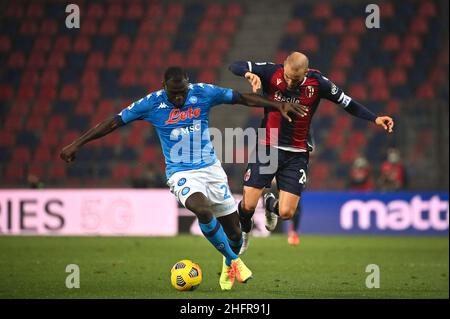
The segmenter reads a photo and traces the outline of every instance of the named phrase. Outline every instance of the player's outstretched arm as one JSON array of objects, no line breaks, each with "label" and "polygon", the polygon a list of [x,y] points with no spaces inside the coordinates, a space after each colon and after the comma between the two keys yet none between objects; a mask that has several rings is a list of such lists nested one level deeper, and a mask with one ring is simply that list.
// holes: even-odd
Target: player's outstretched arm
[{"label": "player's outstretched arm", "polygon": [[307,107],[303,105],[284,102],[277,102],[266,98],[254,93],[240,93],[236,92],[237,94],[236,98],[234,102],[240,104],[252,107],[262,107],[273,108],[279,110],[283,117],[285,117],[290,123],[292,120],[288,114],[288,113],[292,112],[296,115],[303,117],[307,115],[308,109]]},{"label": "player's outstretched arm", "polygon": [[63,148],[60,154],[60,158],[68,163],[74,160],[77,152],[82,146],[90,141],[100,138],[110,133],[119,127],[125,125],[120,116],[116,115],[115,116],[105,120],[101,122],[94,127],[89,130],[74,141],[68,145]]}]

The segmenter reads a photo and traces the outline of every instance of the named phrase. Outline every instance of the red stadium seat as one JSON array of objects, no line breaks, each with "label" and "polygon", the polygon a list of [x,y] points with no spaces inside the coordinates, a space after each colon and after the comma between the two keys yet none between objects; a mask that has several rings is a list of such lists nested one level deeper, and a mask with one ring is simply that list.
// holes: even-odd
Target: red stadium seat
[{"label": "red stadium seat", "polygon": [[330,19],[327,25],[326,32],[326,34],[334,35],[343,34],[345,31],[345,27],[344,20],[340,18],[333,18],[331,19]]},{"label": "red stadium seat", "polygon": [[387,104],[386,109],[385,107],[385,112],[388,114],[395,115],[399,113],[400,109],[400,104],[398,100],[390,100]]},{"label": "red stadium seat", "polygon": [[429,32],[427,18],[423,17],[419,17],[421,18],[415,19],[411,22],[410,28],[410,32],[413,34],[424,34],[428,32]]},{"label": "red stadium seat", "polygon": [[366,89],[366,88],[363,84],[357,83],[359,84],[354,84],[350,87],[349,92],[349,96],[357,100],[367,100],[368,95]]},{"label": "red stadium seat", "polygon": [[63,101],[73,101],[77,99],[78,97],[78,89],[76,85],[72,84],[67,84],[63,86],[60,95],[60,99]]},{"label": "red stadium seat", "polygon": [[349,24],[347,30],[350,34],[362,34],[366,32],[367,30],[366,25],[365,27],[365,22],[363,17],[356,17],[358,18],[354,18],[350,19]]},{"label": "red stadium seat", "polygon": [[140,51],[133,52],[131,51],[128,56],[128,57],[125,62],[126,67],[133,67],[137,69],[137,68],[141,68],[145,63],[144,60],[145,62],[144,54]]},{"label": "red stadium seat", "polygon": [[436,94],[435,95],[435,91],[433,85],[426,83],[419,86],[419,88],[417,90],[416,97],[420,99],[434,99]]},{"label": "red stadium seat", "polygon": [[65,118],[61,115],[53,115],[49,120],[47,127],[47,129],[52,131],[55,132],[62,131],[65,129],[66,125]]},{"label": "red stadium seat", "polygon": [[[122,140],[121,136],[119,132],[114,132],[111,134],[109,134],[101,139],[101,143],[105,146],[110,146],[114,147],[122,144]],[[96,125],[99,122],[95,122]],[[93,122],[92,122],[90,123],[95,123]]]},{"label": "red stadium seat", "polygon": [[84,36],[80,35],[75,38],[75,42],[73,48],[74,52],[81,53],[85,53],[89,51],[91,47],[90,39],[86,36]]},{"label": "red stadium seat", "polygon": [[191,50],[196,52],[200,52],[205,51],[209,48],[208,38],[206,36],[202,35],[199,36],[199,37],[194,40],[191,46]]},{"label": "red stadium seat", "polygon": [[26,12],[26,16],[30,18],[39,18],[43,16],[44,12],[43,4],[38,2],[32,2],[34,3],[30,3],[28,7]]},{"label": "red stadium seat", "polygon": [[333,15],[332,10],[332,5],[331,5],[327,3],[319,3],[314,6],[313,12],[312,16],[316,18],[329,18]]},{"label": "red stadium seat", "polygon": [[59,29],[58,23],[54,20],[50,19],[46,19],[41,23],[40,33],[48,36],[56,34],[58,31],[58,27]]},{"label": "red stadium seat", "polygon": [[177,26],[178,28],[177,22],[171,19],[167,19],[163,21],[162,21],[159,27],[162,34],[166,34],[169,35],[174,34],[177,30]]},{"label": "red stadium seat", "polygon": [[165,51],[169,49],[171,45],[170,39],[169,39],[165,37],[159,36],[160,37],[156,38],[153,44],[153,50],[155,50],[157,52],[161,52]]},{"label": "red stadium seat", "polygon": [[49,85],[56,86],[59,82],[59,75],[57,70],[55,69],[45,69],[42,74],[41,79],[41,83],[46,83],[44,84]]},{"label": "red stadium seat", "polygon": [[206,56],[206,59],[204,65],[206,67],[212,68],[216,68],[220,67],[223,63],[222,55],[218,52],[212,51]]},{"label": "red stadium seat", "polygon": [[312,34],[307,34],[302,38],[298,44],[298,47],[302,49],[304,51],[313,53],[318,51],[319,47],[319,41],[317,36]]},{"label": "red stadium seat", "polygon": [[56,162],[55,160],[55,163],[49,166],[48,169],[48,177],[51,179],[56,180],[60,180],[66,177],[66,169],[68,166],[61,161],[62,162]]},{"label": "red stadium seat", "polygon": [[14,18],[19,18],[23,17],[25,9],[24,11],[24,8],[23,3],[10,2],[10,3],[6,11],[6,16]]},{"label": "red stadium seat", "polygon": [[390,93],[385,83],[381,83],[375,87],[377,88],[370,91],[370,99],[374,101],[387,101],[390,97]]},{"label": "red stadium seat", "polygon": [[170,4],[169,4],[166,11],[166,15],[168,19],[175,19],[180,18],[182,17],[184,12],[183,5],[179,3],[172,3]]},{"label": "red stadium seat", "polygon": [[66,35],[62,36],[58,36],[55,41],[53,48],[54,51],[63,51],[65,52],[70,51],[72,50],[71,39]]},{"label": "red stadium seat", "polygon": [[153,3],[149,5],[146,14],[147,18],[156,17],[160,17],[164,15],[164,11],[162,5],[158,3]]},{"label": "red stadium seat", "polygon": [[348,163],[352,163],[357,156],[359,152],[355,145],[353,145],[353,139],[350,141],[352,142],[352,146],[350,147],[346,147],[341,151],[340,156],[340,162],[350,164]]},{"label": "red stadium seat", "polygon": [[347,35],[342,38],[341,46],[340,44],[340,46],[343,51],[347,51],[354,52],[359,50],[359,40],[357,36],[353,35]]},{"label": "red stadium seat", "polygon": [[26,84],[20,86],[17,92],[17,97],[20,99],[30,100],[30,99],[34,98],[35,94],[35,91],[33,86]]},{"label": "red stadium seat", "polygon": [[406,35],[406,36],[403,40],[402,48],[406,49],[407,50],[420,50],[422,47],[421,41],[419,36],[409,34],[411,35]]},{"label": "red stadium seat", "polygon": [[33,157],[33,161],[36,162],[44,163],[49,162],[54,158],[51,157],[53,157],[48,148],[49,147],[38,147],[35,152]]},{"label": "red stadium seat", "polygon": [[183,55],[179,52],[171,52],[167,57],[166,61],[166,65],[180,65],[184,64],[184,60]]},{"label": "red stadium seat", "polygon": [[400,39],[398,34],[389,34],[385,36],[382,41],[382,49],[386,51],[396,51],[400,49],[401,47]]},{"label": "red stadium seat", "polygon": [[23,52],[14,52],[9,55],[8,63],[7,61],[7,66],[10,68],[23,68],[25,65],[26,58]]},{"label": "red stadium seat", "polygon": [[104,56],[102,52],[94,51],[90,53],[87,62],[87,67],[96,68],[100,68],[104,67],[105,62],[104,61]]},{"label": "red stadium seat", "polygon": [[148,52],[152,49],[149,38],[146,34],[145,36],[141,35],[139,36],[137,36],[133,42],[132,49],[134,51],[141,51]]},{"label": "red stadium seat", "polygon": [[57,90],[55,86],[51,85],[49,85],[45,83],[41,88],[38,93],[38,99],[44,99],[49,101],[54,100],[57,96]]},{"label": "red stadium seat", "polygon": [[131,174],[131,169],[129,165],[127,164],[122,163],[118,163],[113,167],[112,174],[112,179],[115,181],[122,181],[129,179]]},{"label": "red stadium seat", "polygon": [[21,24],[19,31],[20,34],[25,35],[29,35],[31,36],[36,34],[39,32],[39,28],[37,20],[24,20]]},{"label": "red stadium seat", "polygon": [[275,63],[280,64],[284,63],[284,61],[289,54],[288,52],[284,51],[278,51],[275,56],[274,61]]},{"label": "red stadium seat", "polygon": [[11,147],[15,145],[16,137],[15,132],[8,130],[0,130],[0,146],[2,146]]},{"label": "red stadium seat", "polygon": [[420,16],[429,17],[433,17],[437,15],[437,9],[435,3],[431,1],[427,1],[429,2],[422,2],[418,10]]},{"label": "red stadium seat", "polygon": [[140,163],[141,162],[148,163],[154,162],[158,159],[158,155],[154,147],[144,147],[139,158]]},{"label": "red stadium seat", "polygon": [[98,34],[107,36],[114,35],[117,33],[117,20],[109,18],[106,20],[102,21],[100,25]]},{"label": "red stadium seat", "polygon": [[10,51],[11,47],[11,41],[9,37],[5,35],[0,34],[0,52],[6,52]]},{"label": "red stadium seat", "polygon": [[141,3],[137,2],[132,2],[130,3],[129,3],[125,16],[126,18],[131,19],[137,19],[142,17],[143,15],[144,9]]},{"label": "red stadium seat", "polygon": [[112,51],[115,52],[126,52],[130,50],[131,44],[130,38],[126,35],[120,35],[116,37],[115,38]]},{"label": "red stadium seat", "polygon": [[395,13],[395,8],[393,3],[389,2],[382,2],[380,5],[380,13],[381,17],[386,18],[390,18],[394,17]]},{"label": "red stadium seat", "polygon": [[139,33],[141,34],[145,34],[146,35],[155,33],[158,29],[157,25],[153,20],[145,19],[141,22],[139,29]]},{"label": "red stadium seat", "polygon": [[18,163],[25,163],[30,162],[31,158],[31,153],[28,147],[22,146],[15,146],[12,151],[14,151],[12,153],[11,162]]},{"label": "red stadium seat", "polygon": [[286,33],[292,35],[296,35],[302,33],[304,33],[303,32],[305,28],[303,20],[299,19],[294,19],[290,21],[289,22],[286,29]]},{"label": "red stadium seat", "polygon": [[242,16],[243,12],[243,10],[241,4],[237,3],[230,3],[232,4],[228,4],[228,6],[226,9],[226,15],[229,17],[234,17],[234,18]]},{"label": "red stadium seat", "polygon": [[31,174],[36,176],[40,178],[41,179],[45,177],[45,169],[44,167],[45,163],[41,162],[37,162],[39,163],[31,163],[28,165],[27,174],[29,175]]},{"label": "red stadium seat", "polygon": [[398,55],[396,59],[396,65],[400,67],[411,67],[414,63],[414,58],[412,52],[404,50],[398,54]]},{"label": "red stadium seat", "polygon": [[15,182],[24,181],[26,176],[25,175],[25,166],[21,163],[10,163],[6,166],[5,173],[5,180],[8,182]]},{"label": "red stadium seat", "polygon": [[330,101],[323,99],[320,103],[318,109],[317,108],[317,113],[318,117],[331,116],[333,117],[336,116],[338,108],[336,104]]},{"label": "red stadium seat", "polygon": [[77,115],[92,115],[94,111],[94,102],[93,102],[90,100],[81,100],[81,102],[80,100],[76,106],[75,110],[75,114]]},{"label": "red stadium seat", "polygon": [[47,62],[47,66],[53,68],[61,68],[65,66],[65,60],[64,53],[59,51],[55,51],[51,53],[50,54],[50,55]]},{"label": "red stadium seat", "polygon": [[367,79],[369,84],[376,86],[383,85],[386,79],[386,75],[385,74],[384,69],[383,69],[379,67],[375,67],[377,68],[373,68],[369,71]]},{"label": "red stadium seat", "polygon": [[217,3],[213,3],[209,5],[206,11],[205,16],[206,19],[217,19],[223,17],[224,13],[224,10],[221,4]]},{"label": "red stadium seat", "polygon": [[[51,38],[44,36],[37,36],[34,41],[33,48],[33,52],[40,51],[50,51],[50,50],[52,47],[52,43]],[[0,41],[0,45],[2,43],[1,39]],[[0,47],[0,52],[1,50],[1,45]]]},{"label": "red stadium seat", "polygon": [[345,71],[341,69],[333,69],[325,76],[327,77],[333,81],[333,82],[339,86],[341,86],[345,85],[346,81],[346,78]]},{"label": "red stadium seat", "polygon": [[213,70],[206,69],[202,71],[201,71],[198,76],[198,82],[209,83],[215,83],[216,81],[216,72]]},{"label": "red stadium seat", "polygon": [[343,68],[347,68],[352,66],[353,64],[352,55],[350,51],[339,51],[334,55],[333,60],[333,65],[336,65]]},{"label": "red stadium seat", "polygon": [[89,6],[87,10],[87,16],[88,18],[92,18],[99,19],[103,17],[104,13],[104,9],[102,4],[100,3],[89,3]]},{"label": "red stadium seat", "polygon": [[[12,99],[14,95],[14,89],[12,85],[8,84],[0,84],[0,101],[3,101]],[[28,86],[27,83],[26,86]]]},{"label": "red stadium seat", "polygon": [[60,142],[60,136],[57,134],[52,130],[47,129],[47,130],[42,133],[41,140],[41,148],[46,148],[52,147],[59,146]]},{"label": "red stadium seat", "polygon": [[198,28],[198,32],[210,34],[216,32],[216,25],[215,21],[208,19],[204,19],[201,23]]},{"label": "red stadium seat", "polygon": [[125,62],[124,61],[124,57],[122,53],[114,52],[109,57],[106,63],[106,68],[111,69],[120,69],[124,66]]},{"label": "red stadium seat", "polygon": [[227,20],[223,20],[221,24],[219,24],[218,31],[222,34],[228,34],[228,35],[236,32],[236,23],[234,20],[230,19],[225,19]]},{"label": "red stadium seat", "polygon": [[149,71],[142,72],[139,78],[139,83],[143,86],[150,89],[151,87],[160,86],[161,82],[161,79],[155,75],[152,69],[147,70]]},{"label": "red stadium seat", "polygon": [[390,86],[396,86],[403,85],[407,82],[407,78],[406,73],[403,68],[397,68],[390,70],[390,71],[388,75],[388,82]]},{"label": "red stadium seat", "polygon": [[218,52],[224,52],[228,51],[230,46],[228,37],[224,36],[218,36],[220,37],[216,37],[212,42],[211,46],[211,50]]},{"label": "red stadium seat", "polygon": [[[95,69],[85,69],[83,74],[81,78],[81,84],[82,84],[89,87],[90,86],[97,86],[99,82],[98,78],[98,74]],[[108,68],[109,66],[110,61],[108,59]]]},{"label": "red stadium seat", "polygon": [[87,18],[82,20],[82,27],[79,29],[82,35],[93,35],[97,34],[98,27],[97,25],[97,21],[92,19],[93,18]]},{"label": "red stadium seat", "polygon": [[39,69],[45,67],[46,63],[45,54],[43,51],[35,51],[30,54],[27,65],[28,68],[37,69]]},{"label": "red stadium seat", "polygon": [[107,16],[110,17],[116,18],[120,18],[124,15],[123,14],[124,11],[121,3],[111,3],[108,5],[107,12]]},{"label": "red stadium seat", "polygon": [[45,122],[45,118],[41,117],[31,116],[29,116],[26,123],[25,127],[29,130],[34,132],[39,131],[40,131],[44,128]]},{"label": "red stadium seat", "polygon": [[94,100],[99,98],[100,96],[100,89],[96,86],[83,86],[81,94],[81,100]]},{"label": "red stadium seat", "polygon": [[188,54],[185,64],[186,67],[191,68],[198,68],[202,66],[203,60],[200,54],[195,52],[192,52]]}]

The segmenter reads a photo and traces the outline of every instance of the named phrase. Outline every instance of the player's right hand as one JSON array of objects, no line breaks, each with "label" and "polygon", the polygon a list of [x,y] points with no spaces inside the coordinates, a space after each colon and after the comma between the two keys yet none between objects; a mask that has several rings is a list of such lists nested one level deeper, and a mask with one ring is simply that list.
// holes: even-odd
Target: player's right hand
[{"label": "player's right hand", "polygon": [[257,75],[250,72],[246,72],[245,74],[245,78],[248,80],[252,87],[253,93],[257,93],[257,90],[261,89],[261,79]]},{"label": "player's right hand", "polygon": [[72,144],[65,146],[62,150],[60,154],[60,158],[66,162],[68,163],[72,162],[75,158],[76,152],[78,151],[78,147]]}]

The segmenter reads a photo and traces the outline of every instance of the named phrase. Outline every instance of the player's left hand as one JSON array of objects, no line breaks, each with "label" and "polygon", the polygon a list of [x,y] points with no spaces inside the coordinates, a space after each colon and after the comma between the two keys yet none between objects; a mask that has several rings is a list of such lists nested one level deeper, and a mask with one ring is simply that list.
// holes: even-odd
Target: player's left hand
[{"label": "player's left hand", "polygon": [[393,132],[394,122],[392,118],[388,116],[379,116],[381,117],[377,117],[375,121],[376,124],[381,126],[387,131],[390,133],[392,133]]},{"label": "player's left hand", "polygon": [[290,122],[292,122],[292,120],[288,113],[291,112],[298,116],[303,117],[307,115],[308,110],[307,106],[306,106],[299,104],[295,104],[286,102],[282,102],[282,104],[280,110],[281,115],[285,118]]}]

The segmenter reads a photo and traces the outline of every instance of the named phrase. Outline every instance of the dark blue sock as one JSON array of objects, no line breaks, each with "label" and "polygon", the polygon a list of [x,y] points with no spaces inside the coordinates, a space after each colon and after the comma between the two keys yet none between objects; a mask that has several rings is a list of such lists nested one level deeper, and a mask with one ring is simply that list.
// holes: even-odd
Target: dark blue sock
[{"label": "dark blue sock", "polygon": [[227,265],[230,266],[232,260],[238,258],[238,255],[234,253],[230,246],[228,237],[226,235],[221,225],[213,215],[212,219],[208,224],[203,224],[199,222],[200,229],[204,235],[223,256],[225,256]]}]

